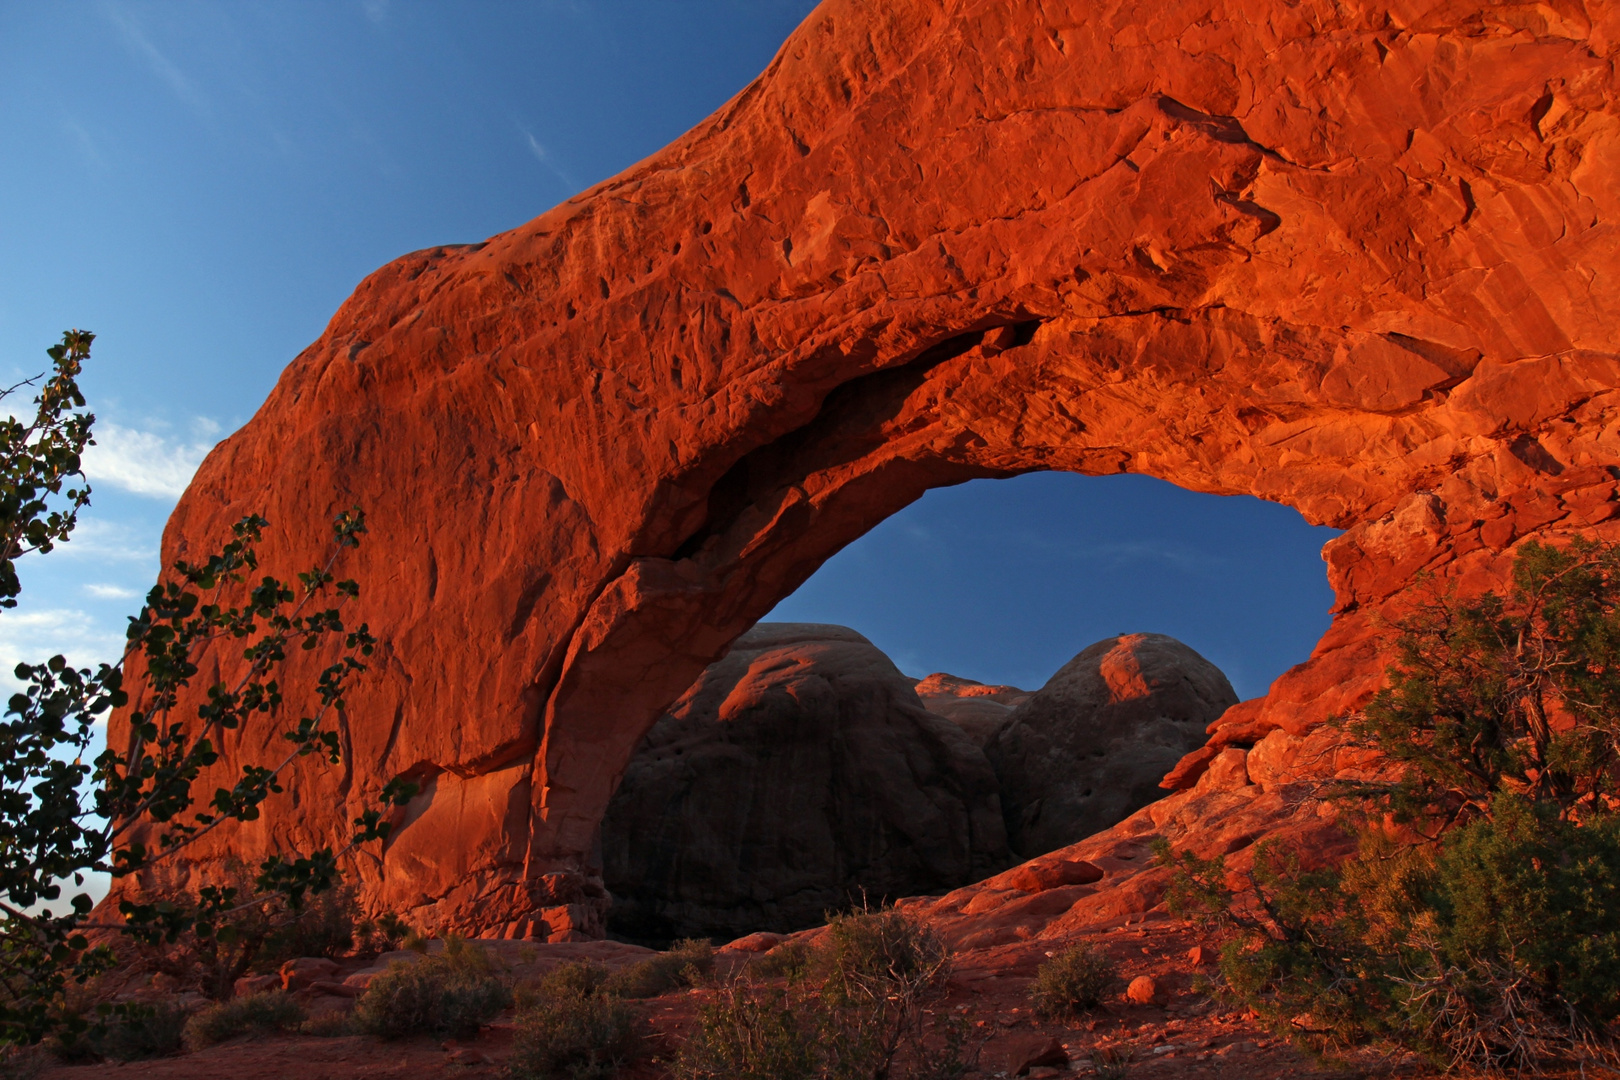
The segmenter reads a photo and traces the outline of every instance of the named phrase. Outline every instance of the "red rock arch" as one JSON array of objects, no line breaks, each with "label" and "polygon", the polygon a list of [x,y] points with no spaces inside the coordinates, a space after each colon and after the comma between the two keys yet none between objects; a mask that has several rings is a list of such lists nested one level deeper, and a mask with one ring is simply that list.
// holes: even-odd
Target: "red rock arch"
[{"label": "red rock arch", "polygon": [[[1203,492],[1256,494],[1348,531],[1327,552],[1338,617],[1314,654],[1214,737],[1244,744],[1276,725],[1296,732],[1367,694],[1380,671],[1368,614],[1397,597],[1420,567],[1480,588],[1517,538],[1605,526],[1615,508],[1616,339],[1620,146],[1610,5],[1289,4],[1252,0],[1112,4],[827,0],[754,83],[694,131],[633,169],[486,243],[416,252],[371,275],[294,363],[255,418],[209,457],[167,527],[165,560],[196,554],[244,512],[263,511],[281,531],[266,560],[290,567],[312,560],[330,513],[359,502],[372,530],[350,570],[364,585],[363,614],[384,642],[371,681],[351,698],[345,769],[297,777],[294,810],[234,832],[204,857],[333,835],[386,778],[403,770],[430,781],[385,856],[361,861],[367,897],[431,924],[485,932],[590,930],[593,832],[619,771],[648,724],[726,645],[835,551],[933,485],[1040,469],[1147,473]],[[251,730],[226,750],[233,761],[256,759],[267,740]]]}]

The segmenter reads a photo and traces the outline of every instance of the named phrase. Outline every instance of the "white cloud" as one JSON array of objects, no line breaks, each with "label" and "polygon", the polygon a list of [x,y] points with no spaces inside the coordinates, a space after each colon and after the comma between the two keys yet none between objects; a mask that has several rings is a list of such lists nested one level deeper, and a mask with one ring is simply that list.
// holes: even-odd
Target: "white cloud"
[{"label": "white cloud", "polygon": [[75,609],[55,608],[34,610],[15,609],[0,611],[0,687],[13,691],[21,686],[12,674],[19,663],[42,663],[55,654],[63,654],[72,666],[95,668],[98,664],[115,662],[122,653],[125,639],[89,614]]},{"label": "white cloud", "polygon": [[141,594],[134,589],[113,585],[97,583],[83,585],[83,591],[96,599],[113,600],[129,600],[138,598]]},{"label": "white cloud", "polygon": [[[93,483],[105,483],[139,495],[178,500],[203,459],[214,444],[210,441],[181,441],[153,432],[127,428],[114,424],[97,424],[94,435],[97,444],[84,452],[84,472]],[[206,439],[211,432],[198,431]]]},{"label": "white cloud", "polygon": [[148,564],[155,571],[159,558],[160,526],[148,529],[122,522],[113,522],[89,516],[81,518],[68,540],[57,545],[48,557],[53,560],[76,557],[119,563],[135,562]]}]

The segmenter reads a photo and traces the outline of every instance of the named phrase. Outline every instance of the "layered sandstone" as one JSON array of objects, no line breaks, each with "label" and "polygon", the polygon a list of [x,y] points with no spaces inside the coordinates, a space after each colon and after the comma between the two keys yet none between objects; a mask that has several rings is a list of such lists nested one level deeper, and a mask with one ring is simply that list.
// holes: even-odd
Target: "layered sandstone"
[{"label": "layered sandstone", "polygon": [[631,939],[663,941],[694,936],[727,940],[754,931],[793,931],[820,924],[828,910],[951,889],[986,877],[1010,864],[996,775],[981,750],[954,725],[923,708],[909,680],[869,641],[848,627],[762,622],[740,638],[654,725],[632,759],[603,820],[601,841],[605,881],[613,897],[608,929]]},{"label": "layered sandstone", "polygon": [[[274,522],[263,564],[288,572],[315,562],[330,515],[357,502],[368,510],[371,534],[344,568],[364,589],[359,613],[383,642],[368,680],[350,693],[341,769],[302,763],[281,810],[211,839],[190,864],[333,840],[392,774],[428,782],[387,848],[356,857],[365,900],[433,927],[515,934],[583,934],[601,906],[596,827],[627,761],[652,723],[730,643],[841,547],[933,486],[1038,469],[1148,473],[1203,492],[1258,495],[1348,531],[1325,550],[1337,618],[1308,661],[1216,726],[1217,749],[1177,777],[1192,792],[1215,761],[1252,760],[1276,739],[1308,739],[1320,718],[1361,702],[1381,677],[1377,613],[1400,605],[1419,570],[1468,592],[1496,582],[1518,540],[1615,530],[1619,293],[1604,286],[1620,269],[1620,110],[1614,66],[1620,7],[1612,3],[1133,1],[827,0],[757,80],[691,133],[619,176],[488,242],[413,252],[368,277],[246,426],[210,454],[168,524],[163,558],[197,558],[249,511]],[[256,727],[227,739],[221,770],[271,758],[276,736]],[[327,656],[295,656],[283,683],[308,686]],[[1247,829],[1276,818],[1263,795],[1245,800]]]}]

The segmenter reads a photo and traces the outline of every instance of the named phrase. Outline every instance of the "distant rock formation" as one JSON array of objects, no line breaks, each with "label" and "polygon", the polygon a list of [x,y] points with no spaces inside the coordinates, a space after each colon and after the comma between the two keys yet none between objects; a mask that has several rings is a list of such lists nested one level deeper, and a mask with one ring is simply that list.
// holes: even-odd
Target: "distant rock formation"
[{"label": "distant rock formation", "polygon": [[1010,863],[994,772],[980,750],[959,728],[923,708],[911,684],[882,652],[854,630],[828,625],[761,623],[743,637],[656,723],[630,763],[602,824],[604,878],[614,898],[608,929],[627,938],[655,941],[690,935],[733,937],[756,930],[788,931],[818,925],[826,912],[867,894],[874,900],[943,891],[986,877]]},{"label": "distant rock formation", "polygon": [[607,885],[614,898],[608,928],[619,935],[642,941],[802,929],[865,892],[873,899],[931,893],[971,884],[1011,863],[1010,829],[1031,857],[1104,830],[1165,793],[1159,781],[1184,754],[1203,743],[1205,727],[1237,699],[1222,673],[1192,649],[1165,635],[1139,634],[1107,639],[1083,650],[1036,693],[937,673],[913,684],[873,644],[852,629],[831,625],[761,623],[743,637],[655,725],[631,762],[604,820],[601,845]]},{"label": "distant rock formation", "polygon": [[1183,756],[1204,744],[1207,727],[1239,700],[1225,676],[1192,648],[1161,634],[1131,634],[1103,640],[1086,648],[1053,676],[1044,687],[1015,708],[985,748],[999,779],[1010,845],[1026,859],[1066,846],[1111,826],[1164,795],[1159,782]]},{"label": "distant rock formation", "polygon": [[1032,693],[1009,685],[988,685],[941,672],[932,674],[917,682],[915,689],[925,708],[958,724],[983,750],[1007,723],[1015,707],[1028,700]]}]

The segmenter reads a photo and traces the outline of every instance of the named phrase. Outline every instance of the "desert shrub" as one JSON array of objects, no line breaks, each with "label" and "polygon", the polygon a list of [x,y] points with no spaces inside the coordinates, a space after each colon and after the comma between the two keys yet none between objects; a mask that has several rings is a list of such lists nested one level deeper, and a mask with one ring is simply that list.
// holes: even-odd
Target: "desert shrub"
[{"label": "desert shrub", "polygon": [[858,999],[898,993],[915,1000],[941,985],[949,972],[949,953],[934,931],[891,908],[830,916],[827,929],[818,942],[812,962],[812,970],[823,979],[823,986],[839,995]]},{"label": "desert shrub", "polygon": [[[576,977],[543,982],[537,993],[519,1008],[513,1040],[513,1051],[506,1068],[512,1080],[609,1080],[635,1052],[636,1040],[632,1014],[626,1003],[603,991],[600,980],[580,978]],[[560,968],[550,974],[559,975],[564,969]]]},{"label": "desert shrub", "polygon": [[305,1011],[295,998],[281,991],[264,991],[209,1006],[196,1013],[184,1024],[184,1042],[189,1049],[202,1049],[244,1034],[264,1035],[296,1030],[305,1019]]},{"label": "desert shrub", "polygon": [[53,1048],[57,1056],[70,1062],[106,1059],[122,1062],[144,1060],[176,1054],[183,1048],[183,1033],[188,1023],[188,1014],[183,1008],[168,1004],[132,1003],[106,1012],[79,1032],[63,1032],[57,1039]]},{"label": "desert shrub", "polygon": [[540,978],[531,989],[523,993],[518,1002],[521,1007],[541,998],[573,995],[580,996],[598,993],[610,979],[610,973],[604,966],[590,961],[577,961],[559,965]]},{"label": "desert shrub", "polygon": [[1325,794],[1347,801],[1360,836],[1357,855],[1338,867],[1305,868],[1301,853],[1262,843],[1243,887],[1234,887],[1222,861],[1158,850],[1174,866],[1171,909],[1220,922],[1236,932],[1221,953],[1225,992],[1259,1012],[1269,1027],[1319,1052],[1375,1040],[1418,1052],[1446,1068],[1532,1069],[1551,1059],[1614,1058],[1613,1025],[1620,1016],[1620,815],[1613,811],[1620,777],[1620,546],[1579,541],[1564,550],[1527,543],[1515,560],[1511,595],[1432,600],[1401,624],[1388,683],[1362,714],[1339,722],[1351,737],[1388,755],[1394,777],[1330,785]]},{"label": "desert shrub", "polygon": [[714,970],[714,956],[711,944],[705,940],[688,939],[676,942],[670,950],[621,969],[606,980],[606,992],[622,997],[633,998],[654,997],[679,987],[693,985]]},{"label": "desert shrub", "polygon": [[821,1080],[865,1080],[906,1077],[910,1080],[953,1080],[969,1071],[966,1026],[944,1018],[929,1025],[926,1005],[940,997],[949,964],[948,950],[933,932],[892,909],[831,916],[828,928],[803,963],[804,976],[780,991],[734,982],[700,1010],[699,1028],[678,1057],[675,1072],[679,1080],[718,1080],[722,1077]]},{"label": "desert shrub", "polygon": [[476,946],[454,937],[446,939],[446,951],[415,962],[396,962],[373,980],[357,1005],[354,1016],[356,1029],[386,1039],[397,1039],[425,1033],[461,1038],[470,1036],[509,1005],[512,997],[505,984],[493,973],[487,954]]},{"label": "desert shrub", "polygon": [[231,998],[236,980],[251,972],[274,972],[288,960],[304,957],[340,957],[354,946],[359,911],[352,888],[341,884],[294,904],[283,893],[262,893],[255,884],[256,872],[238,862],[230,862],[217,874],[210,886],[229,911],[206,927],[189,926],[137,946],[135,964],[167,975],[218,1002]]},{"label": "desert shrub", "polygon": [[1102,1002],[1118,979],[1117,967],[1105,950],[1083,942],[1074,945],[1039,965],[1031,990],[1031,1002],[1039,1016],[1050,1019],[1072,1016],[1094,1009]]},{"label": "desert shrub", "polygon": [[[233,995],[235,981],[253,970],[273,969],[280,963],[264,956],[266,944],[278,927],[295,919],[280,895],[259,895],[254,883],[255,872],[237,861],[227,862],[208,885],[216,899],[230,910],[228,915],[203,926],[193,924],[177,928],[173,933],[152,936],[134,945],[132,963],[139,968],[161,973],[213,1000],[224,1001]],[[185,898],[179,903],[195,907],[197,898]],[[153,896],[154,905],[162,900]]]},{"label": "desert shrub", "polygon": [[698,1029],[682,1048],[674,1071],[679,1080],[811,1080],[836,1075],[825,1070],[817,1015],[802,1002],[792,1002],[784,991],[763,991],[737,982],[726,988],[717,1000],[700,1007]]},{"label": "desert shrub", "polygon": [[779,944],[763,955],[753,960],[749,966],[749,974],[763,978],[785,977],[794,982],[808,975],[812,949],[800,939],[793,939]]},{"label": "desert shrub", "polygon": [[356,924],[354,934],[354,951],[357,956],[369,958],[384,953],[401,949],[406,941],[417,936],[413,928],[394,912],[385,912],[374,919],[362,919]]},{"label": "desert shrub", "polygon": [[267,934],[259,957],[253,966],[255,970],[275,970],[288,960],[304,957],[337,958],[346,955],[354,948],[358,929],[362,922],[353,886],[341,884],[307,900],[299,911],[286,913]]}]

